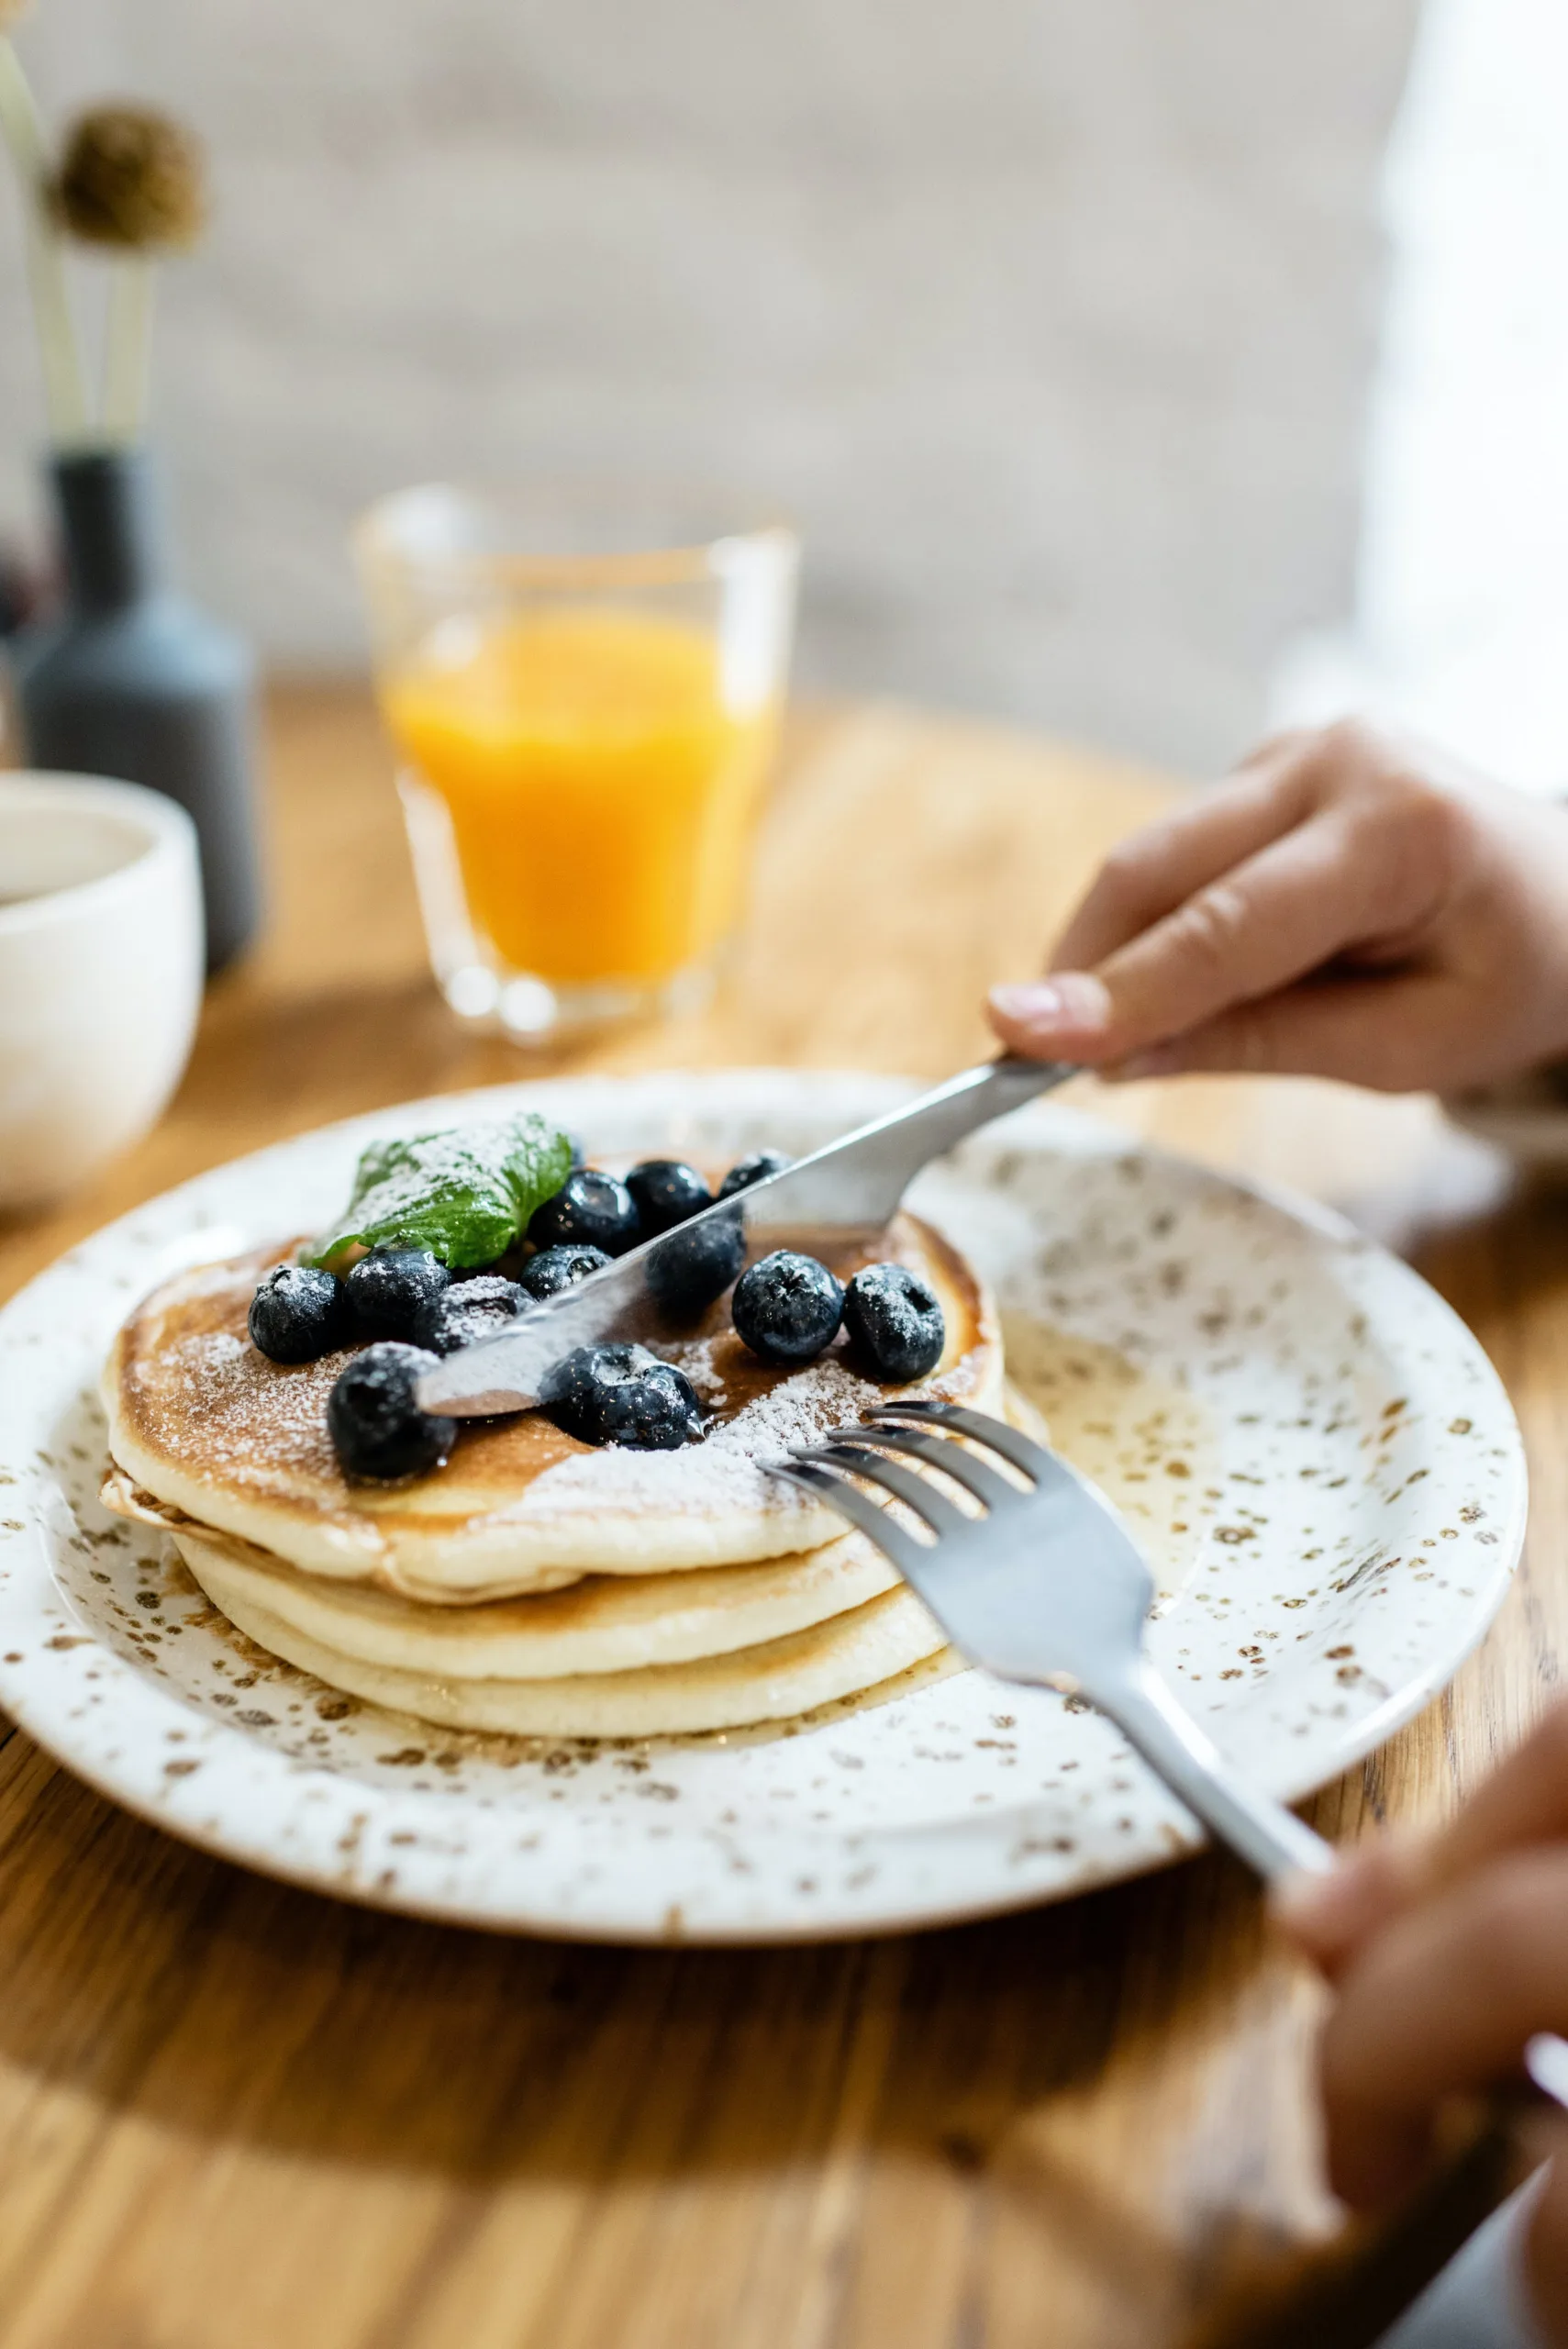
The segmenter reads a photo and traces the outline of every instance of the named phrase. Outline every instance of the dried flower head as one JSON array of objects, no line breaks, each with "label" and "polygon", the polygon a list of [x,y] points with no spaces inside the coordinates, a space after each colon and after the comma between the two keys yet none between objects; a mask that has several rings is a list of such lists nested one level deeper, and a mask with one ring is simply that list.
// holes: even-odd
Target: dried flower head
[{"label": "dried flower head", "polygon": [[71,233],[84,241],[126,250],[188,247],[195,241],[205,223],[206,208],[203,151],[198,141],[177,123],[154,110],[126,105],[106,105],[84,113],[71,130],[54,190],[59,214]]}]

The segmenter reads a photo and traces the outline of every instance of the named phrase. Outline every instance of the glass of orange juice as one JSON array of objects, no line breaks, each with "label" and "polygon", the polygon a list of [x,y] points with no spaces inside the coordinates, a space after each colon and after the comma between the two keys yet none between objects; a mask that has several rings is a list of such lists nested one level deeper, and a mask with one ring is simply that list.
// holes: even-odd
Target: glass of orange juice
[{"label": "glass of orange juice", "polygon": [[372,626],[382,710],[400,759],[399,783],[432,963],[449,1004],[462,1019],[537,1043],[578,1027],[687,1008],[703,999],[742,910],[751,841],[782,711],[793,626],[798,543],[786,527],[700,528],[627,497],[580,498],[555,492],[491,494],[430,484],[385,497],[361,518],[354,543]]}]

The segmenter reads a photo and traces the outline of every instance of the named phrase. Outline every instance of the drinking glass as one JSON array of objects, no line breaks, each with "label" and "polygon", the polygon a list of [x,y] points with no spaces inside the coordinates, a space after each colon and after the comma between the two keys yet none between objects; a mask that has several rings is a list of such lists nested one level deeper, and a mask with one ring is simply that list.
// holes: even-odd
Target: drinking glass
[{"label": "drinking glass", "polygon": [[690,1008],[704,999],[742,907],[751,843],[785,692],[798,558],[795,536],[781,524],[725,529],[628,495],[474,491],[438,484],[384,498],[361,518],[353,540],[371,624],[381,707],[401,763],[398,779],[432,966],[450,1007],[462,1019],[538,1043],[584,1025]]}]

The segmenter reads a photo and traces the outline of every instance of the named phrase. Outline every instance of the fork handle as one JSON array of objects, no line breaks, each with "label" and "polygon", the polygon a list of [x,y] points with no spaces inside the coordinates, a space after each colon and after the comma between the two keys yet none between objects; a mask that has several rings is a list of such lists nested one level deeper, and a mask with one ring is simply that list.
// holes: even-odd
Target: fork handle
[{"label": "fork handle", "polygon": [[[1130,1745],[1195,1816],[1268,1884],[1292,1872],[1328,1875],[1339,1865],[1334,1848],[1285,1808],[1236,1778],[1209,1740],[1181,1707],[1148,1660],[1141,1656],[1128,1675],[1109,1678],[1101,1686],[1082,1685],[1082,1693],[1121,1731]],[[1524,2049],[1524,2070],[1537,2095],[1568,2110],[1568,2043],[1555,2033],[1540,2032]],[[1518,2092],[1503,2087],[1493,2093],[1493,2123],[1504,2128],[1520,2102]]]},{"label": "fork handle", "polygon": [[[1083,1684],[1083,1694],[1118,1728],[1145,1762],[1196,1818],[1269,1885],[1291,1872],[1329,1875],[1339,1863],[1334,1848],[1285,1808],[1236,1779],[1213,1744],[1179,1705],[1147,1659],[1140,1657],[1129,1676],[1108,1681],[1100,1688]],[[1517,2115],[1533,2100],[1546,2099],[1568,2110],[1568,2043],[1553,2032],[1535,2033],[1522,2053],[1528,2086],[1524,2094],[1506,2085],[1494,2088],[1487,2100],[1490,2130],[1507,2133]]]},{"label": "fork handle", "polygon": [[1337,1865],[1333,1847],[1283,1806],[1247,1785],[1232,1773],[1215,1746],[1173,1698],[1153,1667],[1141,1658],[1129,1675],[1107,1680],[1103,1687],[1084,1687],[1084,1696],[1116,1724],[1137,1753],[1195,1817],[1269,1884],[1293,1871],[1327,1876]]}]

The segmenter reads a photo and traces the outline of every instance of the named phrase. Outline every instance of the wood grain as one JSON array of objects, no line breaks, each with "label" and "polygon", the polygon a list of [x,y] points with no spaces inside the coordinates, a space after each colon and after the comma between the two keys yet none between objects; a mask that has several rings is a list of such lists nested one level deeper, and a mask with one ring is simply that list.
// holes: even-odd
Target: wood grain
[{"label": "wood grain", "polygon": [[[896,1941],[773,1953],[635,1953],[513,1942],[361,1913],[206,1860],[118,1814],[12,1732],[0,1759],[0,2349],[1162,2349],[1195,2342],[1248,2277],[1329,2234],[1305,2087],[1314,1993],[1268,1945],[1251,1886],[1218,1859],[1029,1916]],[[357,693],[321,689],[277,695],[270,715],[272,929],[253,963],[214,986],[187,1082],[154,1136],[52,1215],[0,1225],[0,1295],[109,1216],[237,1151],[384,1102],[551,1069],[773,1063],[948,1071],[985,1049],[977,1004],[988,981],[1029,969],[1106,844],[1163,803],[1168,785],[1084,753],[895,707],[859,707],[799,721],[769,818],[749,934],[718,1001],[702,1018],[537,1061],[454,1029],[428,982],[384,752]],[[1429,1104],[1378,1102],[1318,1085],[1205,1084],[1093,1097],[1095,1107],[1217,1160],[1316,1190],[1410,1253],[1483,1338],[1518,1402],[1537,1483],[1532,1549],[1498,1627],[1439,1705],[1315,1807],[1328,1832],[1449,1806],[1531,1718],[1559,1670],[1568,1604],[1559,1555],[1568,1514],[1568,1219],[1444,1129]]]}]

